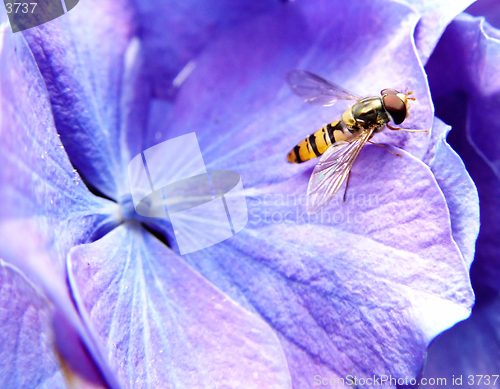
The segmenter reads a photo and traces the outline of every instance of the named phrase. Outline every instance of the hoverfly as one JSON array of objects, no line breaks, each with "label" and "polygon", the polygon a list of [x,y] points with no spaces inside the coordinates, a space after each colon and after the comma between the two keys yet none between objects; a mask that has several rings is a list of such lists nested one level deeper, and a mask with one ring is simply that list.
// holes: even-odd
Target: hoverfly
[{"label": "hoverfly", "polygon": [[345,181],[344,203],[346,198],[347,187],[352,166],[364,145],[370,143],[385,148],[395,155],[401,157],[401,154],[396,154],[383,145],[371,142],[371,138],[386,127],[392,130],[399,130],[413,132],[429,132],[425,130],[410,130],[392,126],[388,124],[391,120],[397,125],[401,124],[409,115],[410,104],[407,100],[416,100],[412,97],[408,97],[412,92],[402,92],[392,89],[385,89],[381,91],[380,96],[360,97],[316,75],[306,71],[296,70],[287,73],[287,81],[293,92],[309,103],[330,106],[338,100],[352,100],[356,103],[346,110],[340,119],[326,125],[297,144],[286,156],[289,163],[300,163],[321,156],[319,163],[315,167],[310,180],[307,193],[307,209],[309,213],[317,213],[329,203]]}]

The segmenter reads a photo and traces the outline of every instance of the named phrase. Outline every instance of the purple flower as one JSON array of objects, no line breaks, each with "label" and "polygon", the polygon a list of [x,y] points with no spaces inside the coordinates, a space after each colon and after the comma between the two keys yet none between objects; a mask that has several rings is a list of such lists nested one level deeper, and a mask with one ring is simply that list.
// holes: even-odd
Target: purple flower
[{"label": "purple flower", "polygon": [[463,159],[478,189],[481,209],[481,227],[476,246],[475,260],[471,268],[471,279],[476,295],[476,304],[471,317],[443,334],[430,347],[425,374],[427,378],[446,377],[451,387],[452,376],[463,376],[463,386],[472,383],[480,387],[498,387],[500,383],[494,376],[499,370],[498,356],[500,351],[498,294],[500,290],[500,270],[498,232],[498,224],[500,205],[499,124],[497,118],[500,101],[500,84],[498,80],[500,69],[500,38],[499,23],[500,7],[496,1],[478,1],[466,11],[476,15],[485,15],[486,19],[461,13],[448,27],[426,67],[436,108],[436,114],[455,128],[448,139]]},{"label": "purple flower", "polygon": [[[251,1],[214,3],[150,1],[133,6],[127,1],[101,2],[86,0],[64,17],[20,34],[4,34],[0,52],[0,152],[4,159],[0,175],[2,281],[5,297],[5,327],[18,344],[41,344],[40,359],[48,368],[36,370],[28,348],[11,347],[4,355],[3,387],[37,387],[28,382],[55,387],[64,387],[63,373],[50,339],[56,337],[57,352],[72,374],[97,387],[235,387],[304,388],[351,375],[366,380],[358,386],[374,386],[365,378],[414,377],[421,369],[427,345],[438,334],[469,315],[473,300],[468,271],[479,226],[477,192],[461,160],[445,141],[449,127],[436,118],[423,66],[448,22],[471,2],[404,3],[381,0],[353,4],[327,1],[287,3],[268,1],[255,5]],[[131,159],[156,143],[195,131],[208,169],[232,169],[241,175],[247,197],[249,224],[231,239],[195,253],[179,256],[170,220],[140,218],[132,208],[126,169]],[[401,159],[371,144],[363,149],[352,172],[347,203],[333,202],[319,216],[306,214],[304,196],[314,162],[288,166],[285,155],[299,140],[342,114],[342,108],[306,107],[285,85],[285,73],[294,68],[308,69],[361,95],[376,94],[384,88],[411,89],[416,97],[406,127],[431,131],[429,135],[385,131],[373,139],[403,154]],[[81,339],[83,351],[75,356],[66,350]],[[88,363],[88,369],[77,369],[81,361]],[[16,295],[19,304],[6,304]],[[7,320],[15,312],[17,321]]]}]

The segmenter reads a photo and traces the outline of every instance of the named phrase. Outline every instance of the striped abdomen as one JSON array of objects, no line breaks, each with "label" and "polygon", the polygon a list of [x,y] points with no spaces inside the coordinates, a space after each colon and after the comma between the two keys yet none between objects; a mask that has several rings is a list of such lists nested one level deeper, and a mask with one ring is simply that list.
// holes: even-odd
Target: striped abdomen
[{"label": "striped abdomen", "polygon": [[337,121],[330,124],[328,124],[319,130],[307,137],[296,146],[288,153],[287,158],[288,162],[293,163],[301,163],[320,156],[333,144],[340,141],[345,141],[353,137],[352,133],[342,121]]}]

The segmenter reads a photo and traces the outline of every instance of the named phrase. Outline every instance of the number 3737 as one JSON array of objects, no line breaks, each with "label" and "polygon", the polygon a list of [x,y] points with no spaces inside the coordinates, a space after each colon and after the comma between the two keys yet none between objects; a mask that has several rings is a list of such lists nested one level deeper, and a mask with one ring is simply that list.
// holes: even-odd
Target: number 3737
[{"label": "number 3737", "polygon": [[[12,12],[16,13],[20,12],[25,13],[33,13],[37,5],[37,3],[6,3],[7,14],[8,13],[12,13]],[[31,12],[30,11],[30,7],[32,7]]]},{"label": "number 3737", "polygon": [[482,380],[483,385],[491,385],[489,384],[495,385],[497,380],[499,377],[499,375],[491,375],[493,376],[487,375],[469,375],[468,378],[468,384],[471,385],[480,385],[480,384]]}]

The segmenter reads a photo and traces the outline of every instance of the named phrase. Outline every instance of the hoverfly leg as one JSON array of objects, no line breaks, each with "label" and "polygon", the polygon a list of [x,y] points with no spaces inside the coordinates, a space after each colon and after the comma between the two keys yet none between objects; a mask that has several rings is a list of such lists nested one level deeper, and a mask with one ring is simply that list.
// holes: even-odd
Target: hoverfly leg
[{"label": "hoverfly leg", "polygon": [[402,157],[402,155],[397,153],[395,153],[387,147],[381,144],[376,143],[371,141],[367,141],[370,143],[378,146],[383,148],[387,150],[392,154],[399,157]]},{"label": "hoverfly leg", "polygon": [[348,185],[351,172],[352,171],[349,171],[346,181],[346,182],[343,198],[343,202],[346,203],[346,197]]},{"label": "hoverfly leg", "polygon": [[394,127],[390,126],[392,125],[387,124],[386,126],[391,130],[398,131],[415,132],[423,132],[427,133],[430,131],[426,130],[418,130],[406,129]]}]

